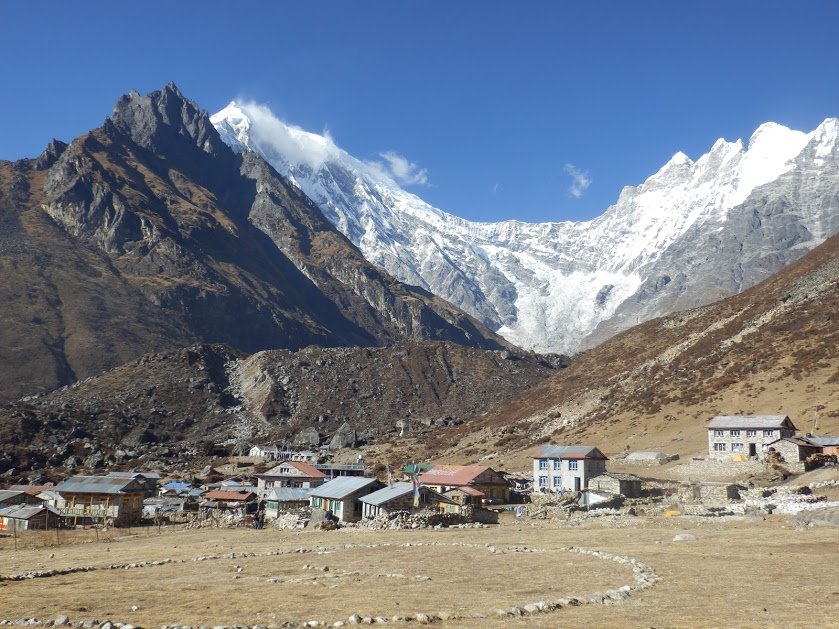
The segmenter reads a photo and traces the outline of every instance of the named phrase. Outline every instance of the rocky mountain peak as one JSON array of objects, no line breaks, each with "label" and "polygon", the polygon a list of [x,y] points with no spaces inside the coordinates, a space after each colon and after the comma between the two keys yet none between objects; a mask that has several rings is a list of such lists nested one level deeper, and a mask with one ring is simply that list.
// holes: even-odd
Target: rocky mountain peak
[{"label": "rocky mountain peak", "polygon": [[156,155],[165,155],[168,160],[187,172],[203,184],[212,184],[221,172],[231,172],[235,157],[230,148],[221,140],[206,111],[199,108],[197,104],[183,95],[174,83],[170,82],[163,88],[143,96],[134,91],[122,96],[117,102],[105,126],[106,131],[110,128],[127,137],[135,144]]}]

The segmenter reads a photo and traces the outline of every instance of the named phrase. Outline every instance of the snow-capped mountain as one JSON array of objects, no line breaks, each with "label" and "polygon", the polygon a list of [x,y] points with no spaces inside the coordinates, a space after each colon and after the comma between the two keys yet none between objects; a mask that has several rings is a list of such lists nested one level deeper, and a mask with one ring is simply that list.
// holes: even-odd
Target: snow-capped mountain
[{"label": "snow-capped mountain", "polygon": [[278,120],[265,106],[232,103],[210,118],[224,141],[236,149],[257,151],[320,206],[325,215],[374,263],[401,280],[427,289],[472,314],[518,346],[539,351],[574,352],[641,321],[736,293],[754,284],[812,248],[839,229],[839,119],[828,119],[808,134],[773,123],[762,124],[747,142],[718,140],[708,153],[693,161],[681,151],[641,185],[623,188],[618,201],[597,218],[588,222],[530,223],[507,221],[492,223],[469,222],[433,207],[400,187],[379,163],[359,160],[337,146],[329,136],[311,133]]}]

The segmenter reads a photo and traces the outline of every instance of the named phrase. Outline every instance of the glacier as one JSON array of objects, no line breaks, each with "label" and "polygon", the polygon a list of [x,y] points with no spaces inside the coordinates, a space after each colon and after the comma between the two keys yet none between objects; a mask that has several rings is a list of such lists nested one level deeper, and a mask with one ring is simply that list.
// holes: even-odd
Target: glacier
[{"label": "glacier", "polygon": [[339,147],[328,134],[316,134],[279,120],[264,104],[233,102],[210,118],[224,142],[237,151],[255,151],[315,202],[326,216],[372,262],[401,281],[420,286],[457,305],[518,346],[540,352],[575,353],[634,324],[744,290],[823,241],[839,228],[839,119],[828,118],[815,130],[807,134],[772,122],[761,125],[746,142],[719,140],[695,162],[680,151],[642,184],[623,188],[616,203],[594,220],[539,223],[468,221],[430,205],[401,187],[380,163],[357,159]]}]

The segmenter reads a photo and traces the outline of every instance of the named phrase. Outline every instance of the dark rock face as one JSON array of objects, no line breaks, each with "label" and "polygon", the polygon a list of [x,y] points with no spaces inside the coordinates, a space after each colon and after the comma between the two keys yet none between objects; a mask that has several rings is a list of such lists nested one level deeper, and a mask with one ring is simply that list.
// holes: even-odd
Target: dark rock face
[{"label": "dark rock face", "polygon": [[[504,342],[465,314],[433,296],[397,282],[365,262],[360,253],[323,218],[318,209],[263,162],[241,161],[220,139],[205,113],[171,85],[143,97],[135,93],[121,97],[106,124],[66,145],[54,140],[38,159],[0,164],[0,320],[8,322],[0,339],[0,401],[51,389],[112,368],[145,353],[202,342],[225,343],[248,353],[271,348],[299,349],[306,346],[377,345],[405,339],[445,339],[479,347],[499,348]],[[263,208],[278,204],[283,208],[282,219],[265,220]]]},{"label": "dark rock face", "polygon": [[182,349],[148,354],[108,372],[43,395],[32,396],[0,407],[0,475],[14,467],[20,475],[42,468],[107,468],[117,465],[143,465],[159,460],[168,467],[186,466],[212,451],[212,444],[237,444],[255,440],[291,442],[303,447],[352,447],[356,442],[396,438],[403,429],[409,436],[461,424],[555,372],[528,353],[504,358],[502,352],[473,349],[450,343],[405,343],[389,347],[364,348],[346,347],[262,351],[249,357],[224,345],[197,345]]}]

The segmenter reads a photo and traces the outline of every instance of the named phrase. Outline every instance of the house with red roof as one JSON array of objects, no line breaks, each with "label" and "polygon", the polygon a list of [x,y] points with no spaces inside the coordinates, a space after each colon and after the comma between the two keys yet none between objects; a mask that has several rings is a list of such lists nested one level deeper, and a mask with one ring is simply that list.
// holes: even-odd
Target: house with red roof
[{"label": "house with red roof", "polygon": [[454,489],[470,488],[469,492],[474,498],[474,491],[481,492],[484,501],[494,503],[502,503],[507,502],[509,498],[510,486],[503,476],[488,466],[474,465],[437,465],[419,476],[419,482],[442,494]]},{"label": "house with red roof", "polygon": [[267,498],[275,488],[314,488],[323,484],[327,479],[325,474],[308,463],[300,461],[284,461],[264,473],[256,475],[257,481],[257,493],[261,499]]}]

